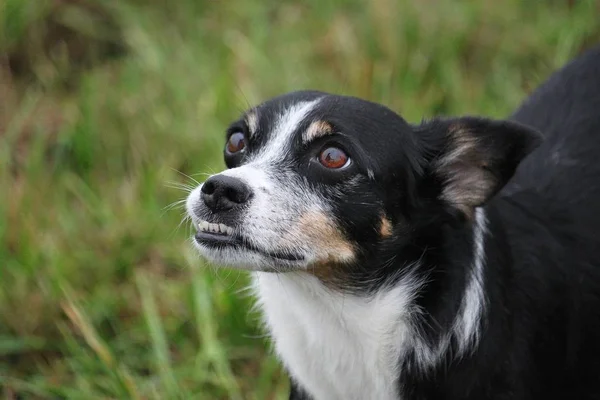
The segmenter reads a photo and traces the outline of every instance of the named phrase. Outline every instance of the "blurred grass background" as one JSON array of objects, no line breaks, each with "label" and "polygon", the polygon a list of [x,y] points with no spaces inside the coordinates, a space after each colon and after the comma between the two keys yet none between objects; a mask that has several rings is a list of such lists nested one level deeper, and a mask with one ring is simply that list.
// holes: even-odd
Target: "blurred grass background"
[{"label": "blurred grass background", "polygon": [[205,173],[222,169],[221,151],[225,126],[247,106],[288,90],[312,88],[359,96],[387,104],[412,122],[436,114],[480,114],[503,118],[549,73],[583,50],[600,41],[599,1],[398,0],[268,1],[232,0],[0,0],[0,385],[4,398],[285,399],[288,381],[270,354],[254,315],[248,312],[251,301],[243,291],[248,277],[242,272],[208,269],[189,246],[189,226],[179,226],[183,209],[176,202],[186,197],[186,189]]}]

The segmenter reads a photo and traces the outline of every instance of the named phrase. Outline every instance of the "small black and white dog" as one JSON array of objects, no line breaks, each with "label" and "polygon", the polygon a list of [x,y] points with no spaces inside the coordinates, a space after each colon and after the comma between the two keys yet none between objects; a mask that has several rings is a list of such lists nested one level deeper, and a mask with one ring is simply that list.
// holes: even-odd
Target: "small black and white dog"
[{"label": "small black and white dog", "polygon": [[310,91],[295,92],[274,98],[250,110],[228,128],[224,155],[228,169],[211,177],[189,195],[186,208],[197,229],[194,244],[203,256],[217,265],[253,270],[256,291],[277,353],[292,377],[291,399],[333,400],[338,399],[600,399],[600,47],[585,54],[551,77],[508,121],[471,117],[435,119],[413,126],[384,106],[355,98]]}]

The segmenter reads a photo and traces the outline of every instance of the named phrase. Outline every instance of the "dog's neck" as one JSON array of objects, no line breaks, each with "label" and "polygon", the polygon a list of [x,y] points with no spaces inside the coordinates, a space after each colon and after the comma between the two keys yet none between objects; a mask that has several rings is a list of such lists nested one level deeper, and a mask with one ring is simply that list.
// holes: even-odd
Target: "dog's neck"
[{"label": "dog's neck", "polygon": [[[365,295],[335,291],[322,283],[315,277],[302,272],[282,274],[256,273],[255,280],[259,302],[265,314],[265,321],[273,338],[278,354],[294,378],[309,389],[329,398],[343,398],[351,393],[371,396],[375,393],[383,399],[392,397],[397,390],[396,383],[401,369],[419,374],[430,371],[440,365],[448,355],[459,357],[472,352],[477,346],[486,313],[485,279],[486,245],[490,238],[487,210],[478,208],[469,229],[463,229],[448,245],[465,247],[462,252],[454,252],[462,264],[458,269],[454,264],[455,260],[448,260],[448,265],[427,265],[434,260],[426,253],[407,268],[401,277]],[[343,393],[335,392],[342,387],[348,390]],[[338,383],[340,379],[347,380],[343,386]],[[326,367],[316,367],[323,362]],[[433,276],[440,273],[447,276]]]}]

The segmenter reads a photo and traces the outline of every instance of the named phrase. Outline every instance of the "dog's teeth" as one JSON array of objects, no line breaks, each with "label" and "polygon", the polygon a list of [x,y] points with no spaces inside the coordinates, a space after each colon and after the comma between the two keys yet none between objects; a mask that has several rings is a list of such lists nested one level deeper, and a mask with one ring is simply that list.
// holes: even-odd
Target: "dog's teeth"
[{"label": "dog's teeth", "polygon": [[195,224],[197,229],[201,231],[207,232],[227,234],[230,235],[233,233],[233,228],[230,227],[224,224],[210,223],[206,221],[200,221]]}]

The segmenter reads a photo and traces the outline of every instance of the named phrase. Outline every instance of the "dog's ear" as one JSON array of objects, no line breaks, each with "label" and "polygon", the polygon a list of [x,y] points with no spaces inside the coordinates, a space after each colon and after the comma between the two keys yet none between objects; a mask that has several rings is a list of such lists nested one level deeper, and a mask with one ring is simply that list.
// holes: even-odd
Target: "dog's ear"
[{"label": "dog's ear", "polygon": [[524,157],[541,144],[542,135],[533,129],[515,122],[471,117],[464,117],[453,119],[438,119],[422,124],[418,129],[423,135],[424,143],[428,157],[429,170],[442,184],[441,199],[468,215],[472,214],[474,208],[482,205],[497,193],[509,180]]}]

